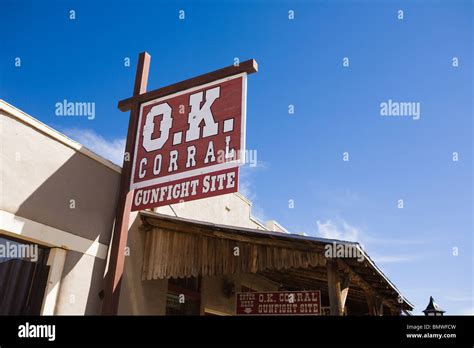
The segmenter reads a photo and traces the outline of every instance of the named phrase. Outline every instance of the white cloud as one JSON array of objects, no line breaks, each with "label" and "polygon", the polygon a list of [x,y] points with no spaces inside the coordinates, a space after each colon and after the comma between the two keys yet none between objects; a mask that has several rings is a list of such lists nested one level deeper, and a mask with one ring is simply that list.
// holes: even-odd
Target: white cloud
[{"label": "white cloud", "polygon": [[[320,237],[353,242],[358,242],[364,250],[366,250],[365,245],[376,244],[385,244],[383,240],[378,238],[373,238],[358,227],[351,225],[342,219],[337,222],[330,220],[323,222],[317,221],[318,234]],[[397,263],[410,262],[420,257],[419,253],[415,254],[406,254],[402,255],[398,254],[392,255],[383,254],[379,256],[371,256],[371,259],[378,264]],[[389,244],[387,240],[387,244]]]},{"label": "white cloud", "polygon": [[251,166],[247,164],[240,167],[239,174],[239,187],[238,191],[244,196],[248,199],[253,202],[257,200],[257,194],[254,185],[252,181],[252,176],[259,171],[268,169],[270,165],[268,162],[260,161],[260,160],[256,162],[256,166]]},{"label": "white cloud", "polygon": [[324,238],[342,240],[362,243],[362,238],[360,230],[356,227],[350,225],[344,221],[342,221],[339,223],[334,223],[333,221],[329,220],[323,223],[318,220],[317,223],[318,231],[318,235]]},{"label": "white cloud", "polygon": [[253,187],[253,185],[249,176],[247,173],[247,171],[241,170],[239,174],[239,184],[238,191],[244,196],[251,201],[257,200],[256,199],[256,193]]},{"label": "white cloud", "polygon": [[72,139],[80,143],[92,151],[116,164],[120,166],[123,164],[123,155],[124,155],[126,139],[124,138],[119,138],[108,140],[91,129],[66,129],[62,131]]},{"label": "white cloud", "polygon": [[267,221],[268,218],[264,210],[258,203],[258,198],[257,191],[253,182],[253,175],[259,171],[269,169],[270,163],[258,160],[256,166],[251,166],[247,164],[240,167],[239,174],[239,184],[238,191],[245,197],[252,202],[252,209],[251,214],[256,218],[261,221]]}]

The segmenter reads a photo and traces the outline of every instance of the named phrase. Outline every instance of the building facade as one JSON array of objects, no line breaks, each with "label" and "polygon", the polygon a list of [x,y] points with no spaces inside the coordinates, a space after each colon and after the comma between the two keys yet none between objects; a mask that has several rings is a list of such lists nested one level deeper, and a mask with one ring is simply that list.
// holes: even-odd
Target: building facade
[{"label": "building facade", "polygon": [[[274,220],[263,224],[252,216],[252,203],[239,193],[224,195],[131,213],[124,272],[122,280],[118,314],[131,315],[236,315],[236,293],[255,292],[316,290],[321,292],[320,314],[345,315],[398,315],[409,312],[413,307],[360,247],[356,242],[337,241],[292,234]],[[0,257],[0,314],[87,315],[101,313],[105,274],[107,270],[107,255],[113,229],[120,177],[120,168],[4,101],[0,101],[1,153],[0,184],[0,246],[37,245],[36,257]],[[355,250],[362,258],[328,255],[328,246],[340,246],[347,250]]]}]

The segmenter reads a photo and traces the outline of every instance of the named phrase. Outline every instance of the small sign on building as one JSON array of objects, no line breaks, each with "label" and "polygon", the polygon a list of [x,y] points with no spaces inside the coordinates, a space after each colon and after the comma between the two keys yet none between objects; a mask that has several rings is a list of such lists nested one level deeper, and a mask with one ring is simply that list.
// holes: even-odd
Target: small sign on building
[{"label": "small sign on building", "polygon": [[281,291],[279,292],[246,292],[236,293],[236,315],[295,315],[321,315],[321,295],[320,291]]}]

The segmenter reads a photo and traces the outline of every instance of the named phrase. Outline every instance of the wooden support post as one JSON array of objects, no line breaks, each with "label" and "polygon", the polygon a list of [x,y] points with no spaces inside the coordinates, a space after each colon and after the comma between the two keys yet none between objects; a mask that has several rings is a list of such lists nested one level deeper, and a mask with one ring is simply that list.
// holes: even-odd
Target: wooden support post
[{"label": "wooden support post", "polygon": [[[123,273],[125,257],[125,249],[127,242],[129,223],[129,217],[132,205],[133,191],[130,190],[130,182],[132,166],[131,159],[135,146],[140,104],[132,101],[125,152],[120,181],[119,196],[116,212],[116,216],[112,242],[110,247],[109,258],[108,271],[105,277],[104,298],[102,308],[102,315],[116,315],[118,310],[121,282]],[[142,94],[146,93],[148,75],[151,57],[146,51],[139,54],[133,96],[137,97]]]},{"label": "wooden support post", "polygon": [[327,261],[328,287],[328,291],[330,303],[330,314],[336,316],[343,316],[343,311],[341,295],[341,282],[339,277],[337,263],[331,260]]},{"label": "wooden support post", "polygon": [[383,298],[376,296],[375,299],[375,303],[376,315],[381,316],[383,315]]},{"label": "wooden support post", "polygon": [[366,298],[368,307],[368,314],[371,316],[377,315],[376,314],[375,297],[373,293],[370,291],[365,291]]},{"label": "wooden support post", "polygon": [[[399,308],[389,299],[385,298],[379,293],[367,282],[348,265],[342,260],[338,259],[337,262],[339,267],[344,273],[348,273],[355,284],[363,289],[365,293],[369,310],[369,315],[383,315],[383,307],[384,305],[391,309],[394,308]],[[343,291],[343,297],[344,295],[344,285],[340,284]],[[345,303],[343,301],[343,306]]]},{"label": "wooden support post", "polygon": [[369,311],[369,315],[378,316],[382,316],[383,314],[383,309],[384,299],[373,292],[371,291],[365,291],[367,302],[368,307]]},{"label": "wooden support post", "polygon": [[346,273],[342,273],[341,280],[341,306],[343,310],[344,310],[348,294],[350,281],[351,281],[352,275],[348,272],[344,272]]}]

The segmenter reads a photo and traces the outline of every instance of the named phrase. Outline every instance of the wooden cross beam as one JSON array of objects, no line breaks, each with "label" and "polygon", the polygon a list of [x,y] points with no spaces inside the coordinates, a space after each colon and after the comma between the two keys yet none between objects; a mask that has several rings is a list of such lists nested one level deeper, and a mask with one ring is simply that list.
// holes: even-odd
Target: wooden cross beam
[{"label": "wooden cross beam", "polygon": [[139,104],[178,92],[185,90],[198,85],[201,85],[241,73],[251,74],[258,71],[258,64],[253,58],[237,65],[233,65],[211,72],[201,75],[161,88],[145,93],[134,94],[134,96],[118,102],[118,108],[122,111],[127,111],[131,109],[133,105]]}]

